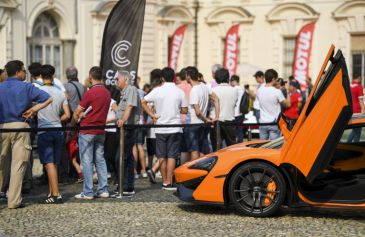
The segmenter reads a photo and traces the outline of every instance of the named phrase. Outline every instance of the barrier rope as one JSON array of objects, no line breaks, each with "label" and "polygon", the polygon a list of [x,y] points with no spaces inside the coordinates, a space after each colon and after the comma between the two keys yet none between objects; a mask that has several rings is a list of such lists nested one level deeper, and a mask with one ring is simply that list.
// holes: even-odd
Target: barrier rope
[{"label": "barrier rope", "polygon": [[[35,132],[58,131],[78,131],[85,130],[106,129],[121,128],[116,125],[90,126],[81,126],[73,127],[69,126],[59,127],[52,127],[36,128],[32,127],[28,128],[3,128],[0,123],[0,133],[21,132]],[[155,124],[133,125],[125,124],[124,127],[125,129],[148,128],[161,128],[180,127],[184,128],[185,127],[198,127],[196,126],[210,127],[215,124],[203,123],[197,124],[171,124],[167,125],[159,124],[160,125]],[[277,125],[277,123],[249,123],[239,124],[232,122],[225,122],[219,121],[220,124],[226,126],[246,127],[257,126],[270,126]]]}]

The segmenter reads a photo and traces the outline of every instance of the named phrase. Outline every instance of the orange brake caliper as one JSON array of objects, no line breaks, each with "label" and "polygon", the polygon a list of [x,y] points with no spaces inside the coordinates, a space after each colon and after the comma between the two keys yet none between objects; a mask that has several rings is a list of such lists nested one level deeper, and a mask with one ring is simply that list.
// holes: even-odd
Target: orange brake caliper
[{"label": "orange brake caliper", "polygon": [[275,181],[272,180],[268,183],[267,188],[268,193],[266,194],[267,196],[264,200],[264,204],[265,206],[269,206],[272,202],[272,200],[274,200],[275,195],[275,191],[277,187]]}]

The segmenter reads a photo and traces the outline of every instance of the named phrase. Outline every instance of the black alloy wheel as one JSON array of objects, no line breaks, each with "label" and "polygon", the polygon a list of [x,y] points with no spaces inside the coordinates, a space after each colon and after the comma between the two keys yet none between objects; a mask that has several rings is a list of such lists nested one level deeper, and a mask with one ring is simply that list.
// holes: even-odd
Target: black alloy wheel
[{"label": "black alloy wheel", "polygon": [[284,178],[276,168],[264,162],[250,162],[252,163],[247,163],[238,168],[233,174],[229,182],[229,196],[230,200],[234,205],[238,211],[246,215],[256,217],[264,217],[273,215],[281,206],[285,199],[286,187]]}]

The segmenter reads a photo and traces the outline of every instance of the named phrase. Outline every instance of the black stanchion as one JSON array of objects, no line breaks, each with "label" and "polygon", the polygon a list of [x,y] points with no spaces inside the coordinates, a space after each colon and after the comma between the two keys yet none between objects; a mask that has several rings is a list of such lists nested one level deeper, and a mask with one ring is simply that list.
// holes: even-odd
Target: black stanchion
[{"label": "black stanchion", "polygon": [[248,126],[248,141],[251,141],[252,139],[252,131],[251,126]]},{"label": "black stanchion", "polygon": [[116,198],[122,198],[123,196],[123,192],[124,174],[124,167],[125,149],[124,150],[125,142],[125,133],[124,126],[121,126],[120,129],[120,140],[119,147],[120,151],[119,156],[119,173],[118,196],[117,194]]}]

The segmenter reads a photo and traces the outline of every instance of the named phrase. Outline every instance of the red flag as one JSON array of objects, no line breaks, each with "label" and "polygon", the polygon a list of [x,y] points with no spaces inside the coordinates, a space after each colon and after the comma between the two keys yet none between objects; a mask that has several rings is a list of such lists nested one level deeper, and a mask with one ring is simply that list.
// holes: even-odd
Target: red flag
[{"label": "red flag", "polygon": [[182,25],[184,26],[179,27],[174,33],[171,40],[170,47],[169,63],[168,64],[172,69],[176,71],[177,67],[177,63],[180,50],[183,40],[185,31],[187,26],[186,25]]},{"label": "red flag", "polygon": [[311,53],[313,34],[314,30],[315,22],[311,22],[303,27],[299,32],[297,36],[296,43],[293,66],[293,75],[296,80],[300,83],[302,91],[307,88],[306,79],[309,74],[309,66]]},{"label": "red flag", "polygon": [[230,76],[234,75],[236,72],[238,60],[238,41],[239,37],[238,33],[239,29],[239,24],[235,24],[237,25],[232,26],[227,33],[225,40],[224,57],[224,68],[228,69],[230,74]]}]

